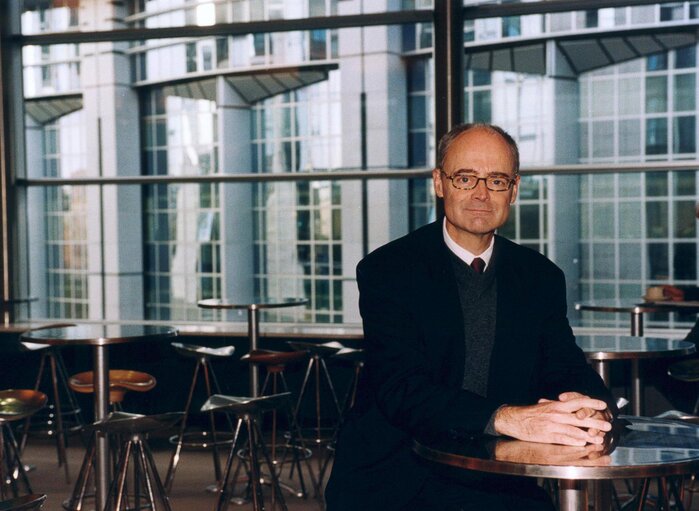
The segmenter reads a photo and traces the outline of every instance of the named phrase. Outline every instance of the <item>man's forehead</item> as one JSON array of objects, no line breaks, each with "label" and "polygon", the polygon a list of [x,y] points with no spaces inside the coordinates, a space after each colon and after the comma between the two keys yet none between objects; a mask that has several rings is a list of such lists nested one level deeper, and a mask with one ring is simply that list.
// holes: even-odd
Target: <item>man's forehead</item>
[{"label": "man's forehead", "polygon": [[493,172],[501,172],[510,173],[515,164],[513,155],[510,147],[500,134],[483,128],[474,128],[459,135],[447,149],[444,160],[445,166],[452,165],[454,171],[460,168]]}]

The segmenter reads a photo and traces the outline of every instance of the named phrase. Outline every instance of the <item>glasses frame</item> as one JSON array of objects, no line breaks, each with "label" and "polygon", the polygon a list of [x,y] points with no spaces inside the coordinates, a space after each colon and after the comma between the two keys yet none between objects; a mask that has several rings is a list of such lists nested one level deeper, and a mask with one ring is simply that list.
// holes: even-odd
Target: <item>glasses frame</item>
[{"label": "glasses frame", "polygon": [[449,179],[453,187],[458,190],[474,190],[482,180],[489,191],[498,192],[505,192],[511,190],[513,186],[517,180],[518,174],[515,174],[512,178],[501,176],[496,176],[499,178],[508,180],[508,187],[502,190],[496,189],[491,188],[488,184],[488,179],[495,176],[478,177],[474,175],[473,176],[476,180],[474,185],[469,188],[464,188],[456,186],[454,182],[454,178],[461,172],[460,170],[451,175],[447,174],[442,168],[439,168],[440,172],[448,179]]}]

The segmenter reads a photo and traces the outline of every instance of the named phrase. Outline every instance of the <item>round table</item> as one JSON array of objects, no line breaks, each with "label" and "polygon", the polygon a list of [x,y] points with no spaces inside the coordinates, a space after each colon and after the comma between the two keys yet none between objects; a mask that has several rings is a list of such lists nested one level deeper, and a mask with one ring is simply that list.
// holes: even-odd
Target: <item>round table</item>
[{"label": "round table", "polygon": [[[247,310],[247,319],[248,333],[250,345],[250,351],[258,349],[259,333],[259,310],[264,309],[272,309],[299,306],[304,305],[308,303],[308,299],[302,298],[290,298],[281,300],[268,299],[253,300],[248,302],[242,301],[230,301],[222,299],[208,299],[197,301],[198,306],[202,308],[225,310]],[[250,395],[257,398],[259,390],[259,370],[256,364],[250,364]]]},{"label": "round table", "polygon": [[444,438],[414,441],[413,449],[420,457],[442,465],[496,474],[557,479],[561,480],[560,499],[560,511],[578,511],[587,509],[586,481],[634,478],[647,478],[686,474],[699,470],[699,427],[686,423],[660,419],[626,416],[621,416],[615,430],[614,440],[605,452],[586,453],[584,448],[536,443],[484,436],[471,440]]},{"label": "round table", "polygon": [[[109,364],[107,346],[114,344],[162,340],[177,336],[177,330],[171,327],[159,326],[104,324],[84,324],[80,325],[32,330],[22,334],[20,340],[24,342],[61,346],[72,345],[84,345],[93,347],[93,369],[95,377],[94,407],[95,421],[99,421],[108,415],[109,399]],[[96,502],[96,509],[103,509],[106,503],[106,498],[109,486],[109,448],[107,436],[98,433],[97,437],[95,470]]]},{"label": "round table", "polygon": [[677,340],[631,336],[584,335],[576,337],[576,343],[583,351],[607,386],[610,384],[609,362],[613,360],[631,360],[631,378],[632,410],[634,415],[641,415],[642,409],[643,396],[639,365],[640,359],[652,359],[685,356],[694,353],[696,349],[694,343]]}]

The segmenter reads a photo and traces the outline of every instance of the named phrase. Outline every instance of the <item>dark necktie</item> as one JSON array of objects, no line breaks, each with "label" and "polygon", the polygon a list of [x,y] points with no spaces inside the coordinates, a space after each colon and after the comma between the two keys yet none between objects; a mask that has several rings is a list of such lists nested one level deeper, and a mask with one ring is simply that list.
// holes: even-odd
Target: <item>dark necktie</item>
[{"label": "dark necktie", "polygon": [[483,274],[485,267],[485,263],[483,259],[477,257],[472,261],[471,266],[474,271],[475,272],[479,274]]}]

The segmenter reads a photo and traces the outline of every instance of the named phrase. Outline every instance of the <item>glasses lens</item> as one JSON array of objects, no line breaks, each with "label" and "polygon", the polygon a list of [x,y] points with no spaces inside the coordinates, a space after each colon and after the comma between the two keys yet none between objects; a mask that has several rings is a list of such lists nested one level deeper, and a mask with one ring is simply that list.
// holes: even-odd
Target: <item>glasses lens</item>
[{"label": "glasses lens", "polygon": [[510,185],[510,181],[508,179],[501,177],[494,176],[487,178],[487,186],[490,190],[495,191],[504,191],[508,189]]}]

